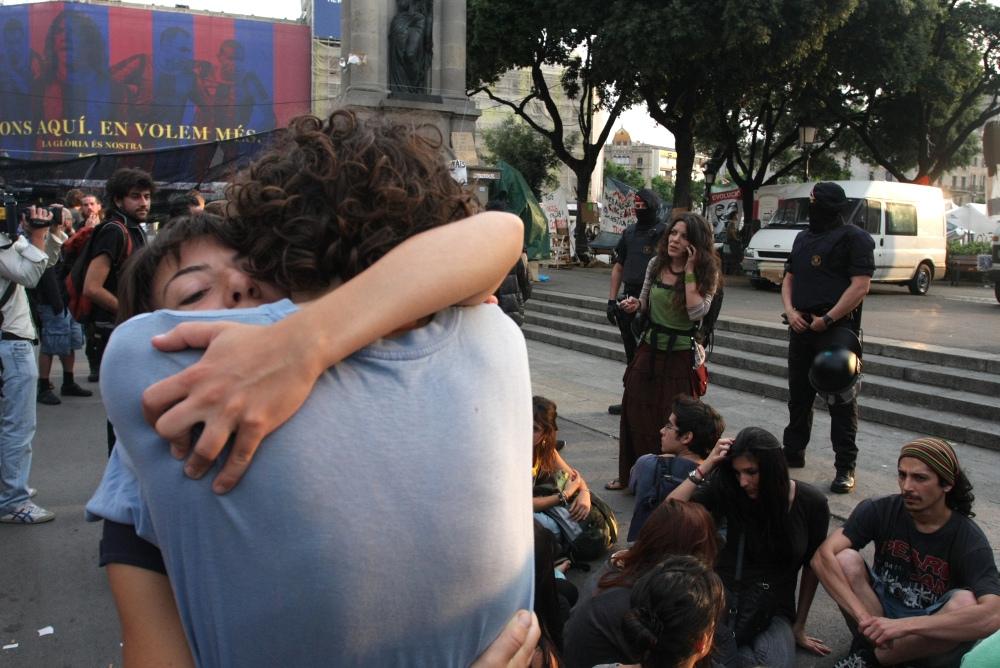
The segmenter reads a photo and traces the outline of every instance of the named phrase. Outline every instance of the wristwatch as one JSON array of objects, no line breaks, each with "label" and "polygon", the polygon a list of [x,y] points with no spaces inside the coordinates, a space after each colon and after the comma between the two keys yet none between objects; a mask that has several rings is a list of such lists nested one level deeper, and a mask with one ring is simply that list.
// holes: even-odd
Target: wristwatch
[{"label": "wristwatch", "polygon": [[828,328],[834,323],[834,319],[828,314],[823,314],[822,319],[826,327]]},{"label": "wristwatch", "polygon": [[691,470],[688,475],[688,480],[697,486],[701,485],[705,482],[705,478],[699,473],[699,469],[697,467]]}]

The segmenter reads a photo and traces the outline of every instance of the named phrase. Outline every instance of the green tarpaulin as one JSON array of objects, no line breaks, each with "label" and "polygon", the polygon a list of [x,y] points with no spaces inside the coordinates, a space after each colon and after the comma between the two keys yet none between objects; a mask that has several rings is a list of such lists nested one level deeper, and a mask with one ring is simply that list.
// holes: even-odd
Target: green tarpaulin
[{"label": "green tarpaulin", "polygon": [[524,243],[529,260],[540,260],[549,258],[551,253],[547,219],[532,191],[519,171],[503,161],[499,161],[495,164],[501,172],[501,178],[495,186],[495,192],[491,193],[492,197],[502,197],[501,193],[506,193],[506,199],[509,210],[520,217],[524,224]]}]

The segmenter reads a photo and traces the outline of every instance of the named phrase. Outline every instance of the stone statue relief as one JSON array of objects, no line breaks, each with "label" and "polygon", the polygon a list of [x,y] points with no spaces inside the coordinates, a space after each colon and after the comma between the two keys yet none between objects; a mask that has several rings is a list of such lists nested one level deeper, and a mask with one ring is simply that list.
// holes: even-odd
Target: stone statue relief
[{"label": "stone statue relief", "polygon": [[397,0],[397,12],[390,23],[389,34],[389,87],[391,91],[415,94],[429,94],[429,74],[433,52],[432,29],[432,0]]}]

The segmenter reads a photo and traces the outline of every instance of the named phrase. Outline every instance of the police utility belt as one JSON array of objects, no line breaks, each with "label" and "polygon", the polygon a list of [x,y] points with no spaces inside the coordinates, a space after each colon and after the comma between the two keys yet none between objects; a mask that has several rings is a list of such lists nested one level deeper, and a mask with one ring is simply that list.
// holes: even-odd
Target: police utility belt
[{"label": "police utility belt", "polygon": [[[827,326],[832,326],[836,323],[841,322],[851,322],[856,328],[860,328],[862,311],[862,306],[860,305],[840,318],[832,322]],[[813,317],[820,318],[824,318],[832,307],[818,307],[809,309],[802,309],[802,312],[806,313]]]}]

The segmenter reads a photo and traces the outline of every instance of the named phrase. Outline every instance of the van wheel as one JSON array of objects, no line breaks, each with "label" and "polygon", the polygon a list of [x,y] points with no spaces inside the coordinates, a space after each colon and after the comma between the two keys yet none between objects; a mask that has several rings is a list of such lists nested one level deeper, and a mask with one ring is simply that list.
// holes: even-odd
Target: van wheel
[{"label": "van wheel", "polygon": [[914,295],[926,295],[929,290],[932,278],[932,273],[930,267],[925,263],[921,263],[918,267],[914,276],[908,284],[909,292]]}]

